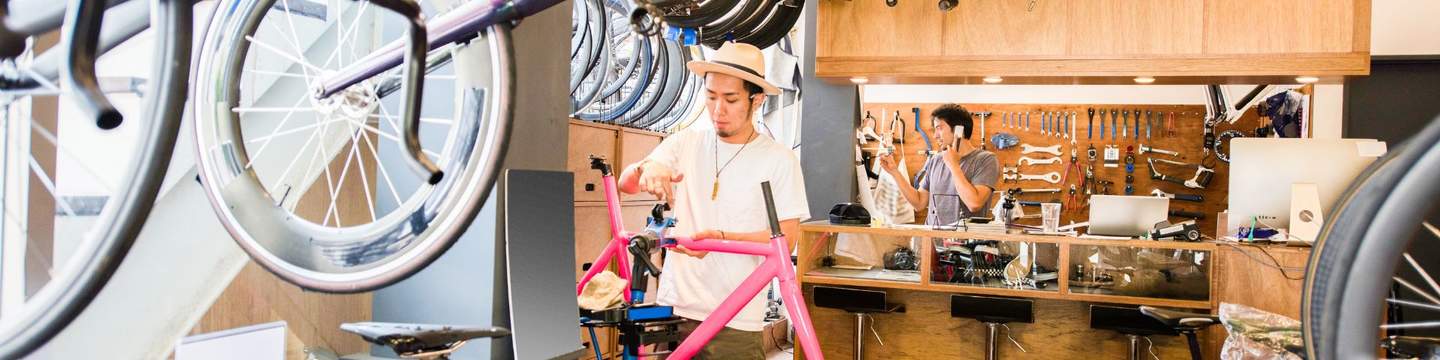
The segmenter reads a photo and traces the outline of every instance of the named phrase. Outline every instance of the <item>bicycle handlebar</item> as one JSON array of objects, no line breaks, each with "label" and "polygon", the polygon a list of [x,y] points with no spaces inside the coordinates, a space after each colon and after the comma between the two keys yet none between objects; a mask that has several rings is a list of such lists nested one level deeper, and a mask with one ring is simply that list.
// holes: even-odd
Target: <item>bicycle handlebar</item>
[{"label": "bicycle handlebar", "polygon": [[97,126],[104,130],[114,129],[122,123],[124,117],[102,93],[95,72],[95,60],[98,50],[101,26],[106,5],[105,0],[73,0],[66,12],[67,23],[72,24],[72,30],[62,32],[63,42],[69,45],[65,60],[65,69],[62,73],[62,79],[70,87],[77,98],[76,105],[83,115],[94,120]]},{"label": "bicycle handlebar", "polygon": [[766,207],[767,215],[772,238],[784,236],[780,228],[776,209],[774,203],[771,187],[769,181],[761,182],[762,191]]}]

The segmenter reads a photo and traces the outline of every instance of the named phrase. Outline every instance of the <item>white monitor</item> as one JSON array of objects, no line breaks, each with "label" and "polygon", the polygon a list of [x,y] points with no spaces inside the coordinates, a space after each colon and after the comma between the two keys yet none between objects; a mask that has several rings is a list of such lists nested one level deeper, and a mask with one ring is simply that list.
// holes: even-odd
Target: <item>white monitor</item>
[{"label": "white monitor", "polygon": [[1283,138],[1236,138],[1231,141],[1228,202],[1229,212],[1226,234],[1236,234],[1240,226],[1250,226],[1252,217],[1260,216],[1262,221],[1274,227],[1289,228],[1292,186],[1296,183],[1311,183],[1316,185],[1321,213],[1328,213],[1336,200],[1365,168],[1386,152],[1386,143],[1370,139],[1305,139]]},{"label": "white monitor", "polygon": [[175,348],[174,360],[281,360],[285,358],[286,323],[282,321],[273,322],[197,335],[183,338]]}]

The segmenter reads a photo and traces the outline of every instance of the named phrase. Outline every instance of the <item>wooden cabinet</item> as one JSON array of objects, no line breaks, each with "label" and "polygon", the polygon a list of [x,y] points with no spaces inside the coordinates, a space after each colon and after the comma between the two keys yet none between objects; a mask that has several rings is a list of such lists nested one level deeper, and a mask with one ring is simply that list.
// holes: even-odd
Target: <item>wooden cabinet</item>
[{"label": "wooden cabinet", "polygon": [[1003,76],[1006,83],[1097,84],[1130,84],[1135,76],[1155,76],[1158,83],[1214,83],[1228,80],[1255,83],[1293,83],[1295,75],[1313,75],[1325,82],[1337,82],[1347,75],[1368,75],[1370,0],[1287,0],[1258,2],[1242,0],[1163,0],[1019,1],[985,0],[961,1],[954,10],[941,12],[933,2],[901,1],[892,8],[879,1],[823,0],[819,2],[816,75],[834,81],[848,81],[853,77],[866,77],[870,83],[979,83],[984,76]]}]

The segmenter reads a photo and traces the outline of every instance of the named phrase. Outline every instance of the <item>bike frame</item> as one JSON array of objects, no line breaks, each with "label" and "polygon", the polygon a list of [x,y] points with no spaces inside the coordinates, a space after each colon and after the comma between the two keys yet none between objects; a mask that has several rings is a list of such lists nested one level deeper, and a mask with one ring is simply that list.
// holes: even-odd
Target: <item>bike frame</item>
[{"label": "bike frame", "polygon": [[[798,339],[807,359],[824,360],[791,262],[788,241],[780,230],[768,184],[763,183],[772,235],[769,244],[741,241],[662,236],[661,247],[670,248],[681,246],[691,250],[760,256],[765,258],[764,262],[733,291],[671,354],[671,359],[689,360],[728,323],[773,279],[779,279],[781,296],[789,313]],[[614,257],[620,268],[619,277],[629,283],[633,275],[629,270],[629,261],[624,250],[629,246],[629,239],[641,233],[624,231],[620,209],[617,182],[608,165],[601,168],[607,206],[613,236],[610,243],[594,262],[577,286],[577,296],[593,277],[604,269]],[[628,291],[624,295],[628,304],[636,297]]]}]

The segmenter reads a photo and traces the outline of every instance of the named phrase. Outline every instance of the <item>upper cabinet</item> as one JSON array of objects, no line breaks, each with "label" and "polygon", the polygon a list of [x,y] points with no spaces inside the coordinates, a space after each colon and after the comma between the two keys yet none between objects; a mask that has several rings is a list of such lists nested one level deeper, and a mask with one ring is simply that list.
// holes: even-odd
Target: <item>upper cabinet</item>
[{"label": "upper cabinet", "polygon": [[978,83],[986,76],[1003,76],[1006,83],[1131,83],[1135,76],[1153,76],[1157,83],[1205,83],[1228,82],[1271,83],[1293,82],[1298,75],[1317,76],[1323,81],[1336,82],[1349,75],[1366,75],[1369,71],[1369,0],[961,0],[953,10],[940,12],[934,0],[900,0],[893,8],[878,0],[819,0],[816,72],[821,77],[843,82],[860,76],[872,83]]}]

